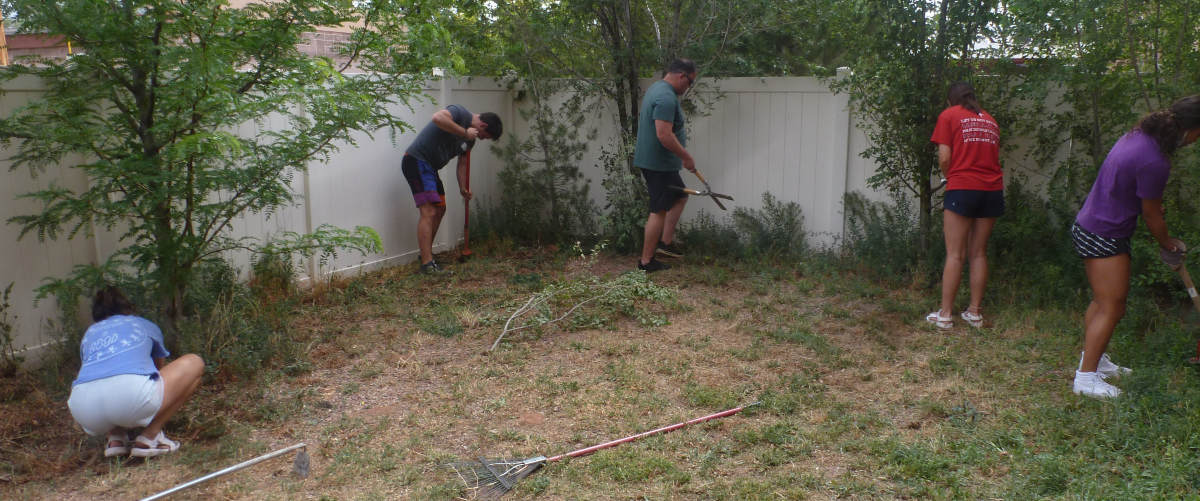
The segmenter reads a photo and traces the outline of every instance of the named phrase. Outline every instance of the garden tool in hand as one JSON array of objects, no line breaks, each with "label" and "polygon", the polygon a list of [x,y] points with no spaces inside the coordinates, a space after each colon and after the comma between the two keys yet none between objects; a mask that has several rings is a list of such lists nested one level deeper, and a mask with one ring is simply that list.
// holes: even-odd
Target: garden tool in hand
[{"label": "garden tool in hand", "polygon": [[703,191],[700,191],[683,187],[673,186],[669,188],[684,192],[689,195],[702,196],[707,196],[712,198],[722,210],[728,210],[717,199],[726,199],[731,201],[735,200],[731,196],[712,192],[707,190]]},{"label": "garden tool in hand", "polygon": [[[1186,288],[1188,294],[1196,311],[1200,314],[1200,294],[1198,294],[1194,284],[1187,269],[1184,258],[1185,254],[1184,250],[1175,252],[1164,249],[1160,249],[1160,257],[1163,261],[1166,264],[1179,274]],[[1198,340],[1196,350],[1196,355],[1188,359],[1188,362],[1192,364],[1200,364],[1200,340]]]},{"label": "garden tool in hand", "polygon": [[727,210],[725,206],[718,200],[718,197],[727,199],[732,201],[734,199],[727,195],[722,195],[713,193],[709,184],[698,169],[692,170],[692,171],[700,181],[701,181],[705,188],[703,192],[690,191],[686,189],[682,189],[685,193],[703,196],[709,196],[717,205],[717,206],[723,210]]}]

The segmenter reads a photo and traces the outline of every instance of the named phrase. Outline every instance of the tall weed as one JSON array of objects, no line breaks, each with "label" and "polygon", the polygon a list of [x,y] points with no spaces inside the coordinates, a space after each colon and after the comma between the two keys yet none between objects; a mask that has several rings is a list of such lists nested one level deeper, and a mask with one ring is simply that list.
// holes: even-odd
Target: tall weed
[{"label": "tall weed", "polygon": [[[921,236],[918,225],[918,213],[911,200],[903,197],[894,198],[891,203],[871,201],[859,193],[853,192],[845,195],[844,200],[846,223],[846,232],[843,249],[849,259],[873,278],[897,284],[911,281],[921,268]],[[929,249],[939,248],[931,243]]]},{"label": "tall weed", "polygon": [[689,252],[710,257],[759,258],[794,260],[806,255],[808,249],[801,208],[794,202],[781,202],[768,192],[762,194],[762,209],[735,208],[728,223],[719,221],[703,210],[696,218],[680,227],[680,239],[687,242]]},{"label": "tall weed", "polygon": [[641,248],[645,224],[648,214],[648,200],[645,186],[640,176],[635,170],[631,170],[629,160],[632,156],[632,145],[618,141],[601,152],[600,160],[605,174],[601,184],[605,191],[607,203],[604,207],[601,223],[601,236],[610,243],[613,250],[620,252],[634,252]]}]

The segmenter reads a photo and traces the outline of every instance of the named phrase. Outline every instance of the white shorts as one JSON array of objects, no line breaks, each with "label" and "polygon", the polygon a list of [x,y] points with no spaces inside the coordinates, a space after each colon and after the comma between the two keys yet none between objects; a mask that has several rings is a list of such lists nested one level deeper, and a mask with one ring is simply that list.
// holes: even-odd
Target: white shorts
[{"label": "white shorts", "polygon": [[162,406],[164,386],[161,376],[153,377],[145,375],[123,374],[83,383],[73,387],[67,404],[73,417],[89,435],[95,436],[107,433],[115,427],[131,428],[148,426]]}]

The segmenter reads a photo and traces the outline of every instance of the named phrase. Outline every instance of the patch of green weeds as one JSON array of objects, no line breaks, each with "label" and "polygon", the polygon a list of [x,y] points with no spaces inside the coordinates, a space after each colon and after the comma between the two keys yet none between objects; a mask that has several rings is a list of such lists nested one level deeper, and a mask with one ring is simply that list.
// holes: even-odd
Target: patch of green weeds
[{"label": "patch of green weeds", "polygon": [[656,478],[664,478],[672,484],[679,485],[687,483],[690,479],[688,474],[680,470],[670,458],[636,447],[608,449],[595,454],[589,461],[588,470],[593,474],[625,485],[643,483]]},{"label": "patch of green weeds", "polygon": [[732,390],[728,388],[689,383],[684,387],[683,394],[690,404],[696,407],[715,409],[726,409],[734,407],[738,404],[738,395]]},{"label": "patch of green weeds", "polygon": [[929,367],[932,374],[937,377],[945,377],[961,370],[958,360],[952,356],[946,356],[945,355],[932,358],[929,362]]},{"label": "patch of green weeds", "polygon": [[750,344],[744,348],[730,350],[730,353],[737,359],[749,362],[761,359],[765,353],[766,349],[761,336],[756,336]]},{"label": "patch of green weeds", "polygon": [[689,348],[695,351],[702,351],[712,344],[711,336],[705,335],[701,336],[689,335],[680,338],[680,343]]},{"label": "patch of green weeds", "polygon": [[431,308],[432,311],[426,311],[427,315],[419,317],[416,322],[423,331],[439,336],[449,338],[463,332],[464,328],[460,320],[453,310],[445,306],[436,306]]},{"label": "patch of green weeds", "polygon": [[625,360],[621,359],[616,361],[609,361],[604,368],[604,373],[607,379],[617,384],[622,387],[630,389],[636,389],[642,386],[644,382],[644,378],[639,370]]}]

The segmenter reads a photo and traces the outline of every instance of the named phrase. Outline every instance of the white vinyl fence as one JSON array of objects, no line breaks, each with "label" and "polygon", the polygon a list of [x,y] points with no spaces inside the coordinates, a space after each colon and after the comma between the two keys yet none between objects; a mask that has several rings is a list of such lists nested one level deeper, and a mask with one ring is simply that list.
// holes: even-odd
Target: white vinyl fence
[{"label": "white vinyl fence", "polygon": [[[810,238],[819,244],[832,242],[843,234],[842,196],[849,191],[867,192],[864,182],[873,166],[858,155],[866,146],[865,136],[855,128],[847,109],[847,96],[831,93],[825,84],[814,78],[738,78],[716,81],[700,88],[705,101],[716,101],[708,112],[689,117],[689,148],[715,191],[733,195],[736,206],[758,208],[764,191],[801,206]],[[284,231],[307,232],[324,223],[342,227],[369,226],[380,232],[385,252],[367,257],[345,252],[324,266],[311,261],[303,268],[301,280],[404,264],[416,260],[416,209],[399,167],[400,156],[417,131],[397,135],[394,143],[385,130],[371,137],[359,137],[355,146],[343,145],[328,163],[311,165],[306,175],[296,178],[294,188],[302,203],[267,216],[253,215],[239,220],[235,233],[266,238]],[[0,223],[0,288],[14,283],[9,318],[15,317],[15,346],[31,355],[51,341],[55,330],[46,323],[58,315],[53,299],[34,304],[34,289],[45,277],[65,275],[74,265],[100,262],[120,246],[112,234],[81,235],[73,240],[39,242],[34,234],[17,241],[18,227]],[[401,106],[392,111],[419,130],[436,110],[449,103],[460,104],[475,113],[494,111],[505,120],[505,133],[524,136],[529,126],[519,117],[516,93],[493,79],[469,78],[431,83],[426,90],[429,99],[410,110]],[[11,151],[0,151],[0,219],[37,212],[38,204],[17,197],[52,182],[78,189],[87,181],[66,165],[33,178],[27,170],[9,171]],[[449,195],[447,214],[435,241],[435,252],[453,247],[461,239],[463,211],[452,162],[441,173]],[[492,142],[482,142],[473,155],[471,189],[482,201],[498,200],[496,175],[503,166],[491,150]],[[597,118],[599,135],[580,167],[591,180],[593,196],[604,197],[599,184],[604,172],[596,160],[601,146],[610,145],[616,134],[611,119]],[[0,98],[0,115],[41,95],[39,82],[26,79],[7,83]],[[685,221],[701,210],[724,217],[710,200],[693,197],[684,214]],[[236,265],[246,268],[248,256],[229,256]],[[700,183],[685,173],[685,181],[694,186]]]}]

